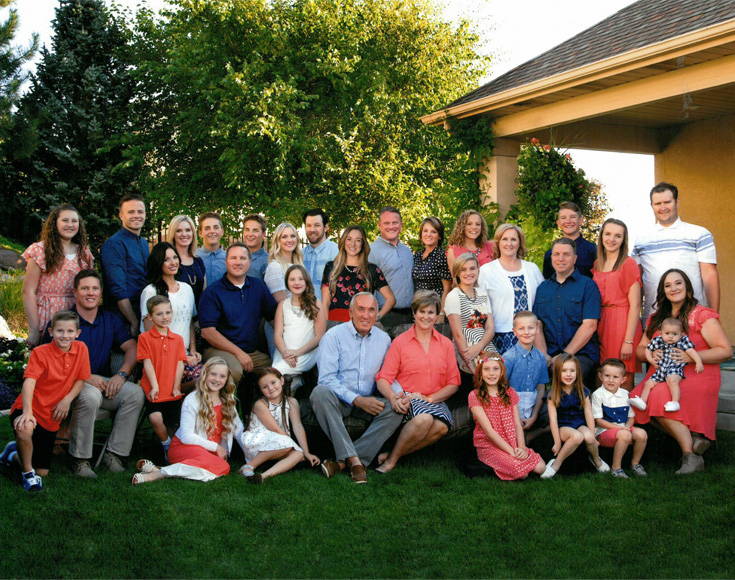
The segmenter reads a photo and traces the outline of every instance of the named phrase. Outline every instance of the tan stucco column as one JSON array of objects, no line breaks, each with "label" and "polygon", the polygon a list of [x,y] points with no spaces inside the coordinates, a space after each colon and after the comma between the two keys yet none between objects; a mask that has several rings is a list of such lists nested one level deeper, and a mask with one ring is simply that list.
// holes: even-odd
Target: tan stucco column
[{"label": "tan stucco column", "polygon": [[479,186],[481,193],[481,201],[483,205],[493,202],[498,204],[501,216],[505,216],[516,199],[514,191],[517,172],[517,159],[520,149],[520,142],[512,139],[500,138],[495,141],[493,155],[485,160],[480,171]]}]

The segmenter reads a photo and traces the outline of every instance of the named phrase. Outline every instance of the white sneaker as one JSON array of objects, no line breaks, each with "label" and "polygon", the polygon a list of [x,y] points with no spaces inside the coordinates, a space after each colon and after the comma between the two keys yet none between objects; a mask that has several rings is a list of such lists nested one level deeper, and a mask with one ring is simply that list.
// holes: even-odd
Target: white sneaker
[{"label": "white sneaker", "polygon": [[639,396],[637,396],[628,399],[628,403],[632,406],[642,411],[646,410],[647,406],[646,402],[642,400]]},{"label": "white sneaker", "polygon": [[603,460],[599,457],[600,464],[596,465],[594,460],[592,456],[588,456],[590,462],[596,470],[600,473],[606,473],[610,472],[610,468],[608,464]]},{"label": "white sneaker", "polygon": [[557,471],[553,467],[555,460],[551,459],[547,464],[545,470],[540,476],[540,478],[547,479],[552,478],[556,475]]},{"label": "white sneaker", "polygon": [[677,401],[668,401],[664,406],[664,410],[667,412],[672,412],[679,411],[680,409],[680,403]]}]

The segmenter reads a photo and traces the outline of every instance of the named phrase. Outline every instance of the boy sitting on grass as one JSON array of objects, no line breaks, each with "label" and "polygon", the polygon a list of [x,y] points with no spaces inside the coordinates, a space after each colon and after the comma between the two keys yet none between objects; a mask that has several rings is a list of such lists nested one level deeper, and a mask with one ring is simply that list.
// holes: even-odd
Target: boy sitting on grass
[{"label": "boy sitting on grass", "polygon": [[10,418],[17,439],[7,444],[0,459],[6,465],[20,464],[22,470],[21,481],[22,487],[28,491],[39,491],[43,488],[42,476],[48,475],[56,434],[62,421],[68,415],[71,404],[91,375],[89,353],[85,343],[75,340],[80,335],[78,314],[70,311],[60,311],[53,316],[50,331],[53,341],[33,349],[24,376],[22,391],[11,408]]}]

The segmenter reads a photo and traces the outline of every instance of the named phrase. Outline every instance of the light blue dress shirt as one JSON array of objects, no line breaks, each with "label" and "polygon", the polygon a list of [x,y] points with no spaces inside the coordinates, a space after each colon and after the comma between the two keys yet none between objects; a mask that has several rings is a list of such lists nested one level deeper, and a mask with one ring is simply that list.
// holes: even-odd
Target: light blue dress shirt
[{"label": "light blue dress shirt", "polygon": [[203,247],[197,249],[196,255],[202,259],[204,263],[206,272],[207,284],[209,286],[221,279],[226,271],[226,252],[224,249],[220,248],[214,251],[210,251]]},{"label": "light blue dress shirt", "polygon": [[260,249],[255,252],[251,253],[251,257],[250,266],[247,275],[253,277],[263,280],[268,263],[268,254],[265,249],[261,247]]},{"label": "light blue dress shirt", "polygon": [[[369,262],[373,263],[381,269],[396,300],[395,308],[409,308],[413,298],[414,290],[412,277],[413,259],[413,252],[404,244],[400,242],[395,246],[386,241],[382,237],[378,237],[373,243],[368,258]],[[385,302],[385,298],[379,293],[375,293],[381,308]]]},{"label": "light blue dress shirt", "polygon": [[330,240],[325,240],[315,248],[309,244],[304,247],[304,265],[311,278],[314,288],[315,294],[318,300],[321,300],[321,292],[322,278],[326,263],[335,259],[338,252],[338,245],[334,242]]}]

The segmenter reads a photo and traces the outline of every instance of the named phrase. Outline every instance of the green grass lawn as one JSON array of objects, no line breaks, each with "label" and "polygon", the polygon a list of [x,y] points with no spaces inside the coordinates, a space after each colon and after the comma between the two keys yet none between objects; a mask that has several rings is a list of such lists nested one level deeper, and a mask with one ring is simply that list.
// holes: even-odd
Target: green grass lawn
[{"label": "green grass lawn", "polygon": [[[609,476],[590,473],[508,484],[491,478],[468,479],[457,469],[454,459],[470,440],[448,442],[404,460],[396,471],[383,477],[370,472],[368,485],[356,486],[343,475],[328,482],[315,471],[301,469],[254,487],[235,474],[207,484],[172,479],[132,488],[128,477],[101,472],[98,480],[78,480],[62,465],[45,480],[46,490],[30,495],[6,479],[0,479],[0,503],[5,538],[0,577],[570,577],[735,577],[733,550],[733,484],[735,473],[735,433],[721,433],[719,444],[707,453],[707,472],[682,478],[672,475],[679,464],[672,443],[654,432],[645,463],[651,475],[647,479],[615,480]],[[10,429],[6,418],[0,421],[0,439],[5,440]],[[548,457],[545,444],[536,448]]]}]

